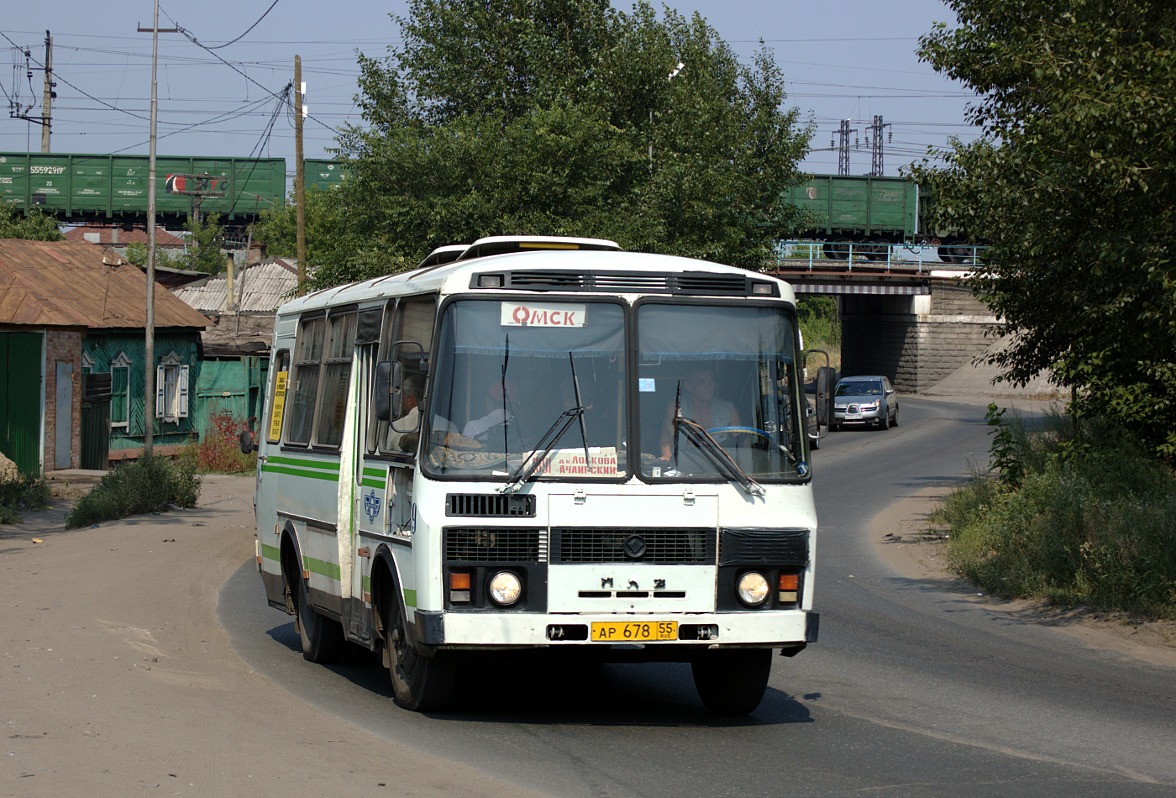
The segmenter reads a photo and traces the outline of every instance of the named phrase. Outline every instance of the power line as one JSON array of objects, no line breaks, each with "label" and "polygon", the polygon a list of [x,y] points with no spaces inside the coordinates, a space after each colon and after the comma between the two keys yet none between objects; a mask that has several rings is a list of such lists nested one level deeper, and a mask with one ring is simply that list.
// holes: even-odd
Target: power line
[{"label": "power line", "polygon": [[222,49],[231,45],[239,41],[251,32],[273,9],[280,0],[275,0],[261,16],[258,20],[253,23],[245,32],[230,41],[223,44],[206,48],[211,51],[212,50]]}]

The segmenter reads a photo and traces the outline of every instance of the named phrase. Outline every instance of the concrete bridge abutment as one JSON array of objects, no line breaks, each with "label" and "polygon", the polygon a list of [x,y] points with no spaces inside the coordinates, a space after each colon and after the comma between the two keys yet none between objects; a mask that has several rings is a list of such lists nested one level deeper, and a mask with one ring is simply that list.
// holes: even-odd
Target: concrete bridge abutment
[{"label": "concrete bridge abutment", "polygon": [[910,295],[842,294],[839,299],[842,330],[841,367],[842,374],[882,374],[889,377],[899,392],[921,393],[986,352],[993,344],[992,337],[985,334],[998,322],[989,310],[962,283],[951,281],[930,281],[929,293]]}]

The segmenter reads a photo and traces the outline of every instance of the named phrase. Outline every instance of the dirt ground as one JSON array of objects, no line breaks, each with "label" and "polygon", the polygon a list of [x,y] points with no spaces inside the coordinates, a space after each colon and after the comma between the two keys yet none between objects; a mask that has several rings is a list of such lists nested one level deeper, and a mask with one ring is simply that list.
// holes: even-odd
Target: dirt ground
[{"label": "dirt ground", "polygon": [[408,750],[318,712],[245,666],[234,654],[216,618],[217,596],[225,580],[254,554],[253,481],[250,477],[207,476],[198,507],[65,532],[68,500],[58,500],[48,512],[26,513],[22,524],[0,528],[0,796],[83,796],[120,798],[140,793],[201,796],[415,796],[519,794],[523,792],[461,765]]},{"label": "dirt ground", "polygon": [[[253,554],[252,478],[247,477],[207,476],[198,507],[65,532],[69,498],[59,499],[49,511],[27,514],[21,525],[0,526],[0,790],[0,796],[125,796],[141,792],[199,796],[400,796],[524,794],[519,790],[449,761],[435,759],[371,735],[314,709],[246,667],[234,654],[215,614],[221,584]],[[1060,613],[1030,603],[993,601],[960,582],[959,590],[995,609],[1052,624],[1094,646],[1108,647],[1150,662],[1176,667],[1176,624],[1132,624],[1087,613]],[[902,499],[872,520],[868,531],[886,561],[907,576],[945,577],[940,543],[921,542],[937,493],[925,492]],[[76,499],[78,486],[58,486],[57,492]]]},{"label": "dirt ground", "polygon": [[871,520],[868,533],[881,558],[896,571],[908,578],[920,578],[953,585],[958,593],[972,601],[983,602],[989,610],[1004,613],[1023,622],[1037,622],[1074,636],[1090,647],[1112,650],[1152,664],[1176,668],[1176,622],[1143,621],[1123,615],[1101,613],[1085,609],[1061,609],[1040,601],[1008,601],[985,595],[963,580],[953,576],[947,568],[944,541],[933,528],[927,518],[946,495],[946,488],[925,489],[903,498],[885,509]]}]

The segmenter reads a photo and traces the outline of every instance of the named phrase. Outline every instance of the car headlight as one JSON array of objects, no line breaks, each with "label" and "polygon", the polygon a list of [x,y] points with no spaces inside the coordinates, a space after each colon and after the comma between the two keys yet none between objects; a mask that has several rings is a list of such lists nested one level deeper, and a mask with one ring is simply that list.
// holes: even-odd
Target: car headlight
[{"label": "car headlight", "polygon": [[880,402],[876,400],[874,402],[868,403],[862,403],[860,406],[862,410],[877,410],[880,404]]},{"label": "car headlight", "polygon": [[513,605],[519,600],[522,590],[521,580],[515,573],[508,571],[500,571],[491,578],[488,585],[489,597],[495,604],[505,607]]},{"label": "car headlight", "polygon": [[750,570],[739,578],[737,586],[737,594],[740,601],[748,607],[756,607],[762,605],[767,599],[769,595],[769,583],[763,574]]}]

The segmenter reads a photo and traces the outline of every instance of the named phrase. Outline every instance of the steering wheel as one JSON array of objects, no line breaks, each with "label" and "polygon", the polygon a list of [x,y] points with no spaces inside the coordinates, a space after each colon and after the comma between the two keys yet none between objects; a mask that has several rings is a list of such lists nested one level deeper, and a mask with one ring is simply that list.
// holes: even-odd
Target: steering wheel
[{"label": "steering wheel", "polygon": [[771,434],[761,429],[748,426],[722,426],[708,429],[706,431],[709,435],[722,434],[745,434],[758,436],[763,439],[769,445],[773,440]]}]

